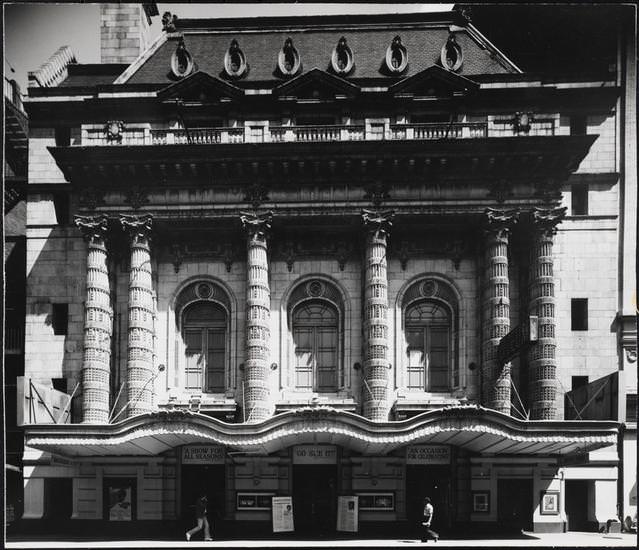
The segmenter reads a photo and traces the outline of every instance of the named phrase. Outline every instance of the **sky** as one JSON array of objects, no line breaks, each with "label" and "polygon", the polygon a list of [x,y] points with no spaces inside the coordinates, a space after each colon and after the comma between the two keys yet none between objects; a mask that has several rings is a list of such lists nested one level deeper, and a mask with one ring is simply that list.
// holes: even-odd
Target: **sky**
[{"label": "sky", "polygon": [[[3,7],[4,15],[4,73],[7,78],[16,80],[24,93],[27,85],[27,72],[37,70],[60,46],[69,45],[80,63],[100,63],[99,42],[99,5],[90,3],[65,4],[5,3]],[[403,13],[437,11],[450,11],[454,4],[420,3],[327,3],[295,3],[291,2],[271,3],[258,3],[158,4],[159,16],[153,18],[151,30],[156,35],[161,32],[161,15],[167,10],[181,18],[210,17],[253,17],[271,15],[295,15],[389,13]]]}]

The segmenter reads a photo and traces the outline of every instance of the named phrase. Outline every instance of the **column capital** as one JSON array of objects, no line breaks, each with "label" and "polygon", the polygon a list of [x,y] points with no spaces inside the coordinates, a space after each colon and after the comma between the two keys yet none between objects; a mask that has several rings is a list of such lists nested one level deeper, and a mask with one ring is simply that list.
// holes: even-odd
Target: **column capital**
[{"label": "column capital", "polygon": [[87,242],[92,243],[96,241],[105,241],[108,228],[108,218],[106,214],[103,214],[95,216],[74,216],[74,224],[79,228]]},{"label": "column capital", "polygon": [[556,232],[556,227],[564,218],[568,207],[542,208],[535,207],[531,212],[531,218],[535,228],[544,233],[548,233],[553,236]]},{"label": "column capital", "polygon": [[375,235],[384,234],[388,234],[392,225],[392,221],[394,216],[394,211],[389,210],[383,212],[363,209],[362,212],[362,220],[365,227],[368,232]]},{"label": "column capital", "polygon": [[484,216],[485,225],[487,230],[497,230],[510,227],[515,224],[518,220],[520,213],[519,209],[504,210],[500,209],[486,208],[484,212]]},{"label": "column capital", "polygon": [[141,216],[129,215],[121,215],[119,220],[122,227],[129,235],[129,236],[133,242],[139,237],[149,239],[152,228],[153,217],[151,214],[139,215]]},{"label": "column capital", "polygon": [[261,214],[246,212],[240,212],[240,220],[243,227],[250,239],[265,239],[270,231],[272,224],[273,213],[271,211]]}]

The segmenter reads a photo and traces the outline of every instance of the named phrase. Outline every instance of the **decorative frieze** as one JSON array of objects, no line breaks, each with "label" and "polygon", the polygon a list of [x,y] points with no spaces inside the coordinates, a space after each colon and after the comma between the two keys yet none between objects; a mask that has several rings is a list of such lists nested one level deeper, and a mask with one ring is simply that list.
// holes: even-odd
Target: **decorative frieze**
[{"label": "decorative frieze", "polygon": [[247,275],[246,332],[246,358],[244,364],[244,377],[243,396],[245,421],[251,423],[260,422],[268,418],[272,412],[268,386],[270,326],[270,302],[269,269],[267,254],[267,236],[271,228],[272,212],[263,214],[249,213],[241,213],[241,221],[247,235]]},{"label": "decorative frieze", "polygon": [[129,417],[150,412],[153,406],[153,391],[154,369],[153,361],[154,327],[154,310],[150,248],[150,234],[152,226],[152,216],[123,216],[119,218],[123,229],[128,233],[130,241],[130,257],[128,307],[128,326],[126,394],[128,406],[125,416]]},{"label": "decorative frieze", "polygon": [[106,215],[91,217],[75,216],[75,224],[82,232],[87,244],[87,272],[84,335],[84,354],[81,375],[83,423],[107,424],[109,417],[110,395],[110,367],[112,324],[113,313],[110,301],[110,294],[106,239],[108,220]]},{"label": "decorative frieze", "polygon": [[363,222],[367,232],[365,257],[364,322],[364,355],[362,399],[363,416],[373,421],[387,421],[389,412],[388,387],[390,378],[389,373],[387,312],[388,308],[387,287],[387,237],[392,224],[393,212],[377,212],[364,210],[362,214]]},{"label": "decorative frieze", "polygon": [[561,222],[566,212],[566,207],[545,209],[535,208],[532,213],[533,229],[532,235],[529,312],[538,316],[538,342],[529,351],[529,400],[531,408],[531,420],[553,420],[556,416],[556,354],[555,309],[553,259],[553,242],[557,224]]},{"label": "decorative frieze", "polygon": [[500,340],[510,331],[510,312],[508,251],[510,227],[518,220],[518,210],[502,211],[488,208],[485,212],[485,281],[483,305],[483,354],[482,370],[483,374],[482,395],[482,402],[487,406],[505,414],[510,414],[511,404],[511,363],[502,364],[498,361],[497,352]]}]

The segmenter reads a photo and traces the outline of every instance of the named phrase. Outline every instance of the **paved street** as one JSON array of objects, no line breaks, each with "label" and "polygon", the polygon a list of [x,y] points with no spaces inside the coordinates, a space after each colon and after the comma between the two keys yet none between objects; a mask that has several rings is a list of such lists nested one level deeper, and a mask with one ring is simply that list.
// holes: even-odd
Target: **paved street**
[{"label": "paved street", "polygon": [[520,538],[506,539],[477,539],[473,540],[455,539],[441,539],[437,542],[422,543],[415,539],[337,540],[254,540],[247,541],[231,540],[215,540],[211,542],[196,540],[190,542],[182,541],[152,540],[124,540],[104,542],[74,539],[50,541],[44,540],[26,540],[7,542],[6,547],[10,549],[33,548],[200,548],[298,548],[406,548],[436,545],[439,547],[485,547],[489,548],[520,547],[575,547],[579,548],[636,547],[638,535],[625,533],[605,535],[597,533],[578,533],[572,532],[559,534],[532,534],[524,533]]}]

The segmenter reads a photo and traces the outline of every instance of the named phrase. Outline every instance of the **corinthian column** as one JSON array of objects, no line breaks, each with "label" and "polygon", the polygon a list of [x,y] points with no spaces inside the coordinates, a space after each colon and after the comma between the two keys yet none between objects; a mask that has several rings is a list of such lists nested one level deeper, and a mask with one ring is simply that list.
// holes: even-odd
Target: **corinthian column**
[{"label": "corinthian column", "polygon": [[261,422],[272,414],[268,384],[268,369],[270,330],[270,301],[269,270],[267,254],[267,234],[271,227],[272,213],[261,214],[241,213],[241,221],[247,234],[247,276],[246,331],[246,359],[244,365],[244,393],[245,421],[253,423]]},{"label": "corinthian column", "polygon": [[553,266],[553,238],[556,232],[556,226],[565,214],[566,208],[543,209],[535,208],[532,213],[533,223],[533,240],[531,252],[530,297],[529,312],[538,316],[538,341],[529,351],[529,400],[531,408],[531,420],[553,420],[556,415],[556,367],[555,307]]},{"label": "corinthian column", "polygon": [[511,363],[502,364],[498,361],[497,352],[500,340],[510,331],[510,314],[508,258],[509,228],[516,220],[518,212],[514,210],[501,211],[488,208],[486,212],[485,247],[485,282],[483,306],[483,356],[482,369],[483,373],[482,402],[490,408],[506,414],[510,414],[511,404]]},{"label": "corinthian column", "polygon": [[363,403],[363,416],[373,421],[387,421],[390,408],[388,397],[389,372],[387,315],[388,305],[387,290],[388,286],[386,253],[387,249],[387,236],[391,226],[393,213],[389,211],[383,213],[364,210],[362,216],[367,233],[365,258],[364,327]]},{"label": "corinthian column", "polygon": [[108,227],[108,220],[106,215],[91,217],[75,216],[75,223],[82,232],[87,244],[87,271],[84,334],[84,354],[81,374],[83,423],[107,424],[109,418],[110,360],[113,313],[110,302],[110,293],[106,243],[106,234]]},{"label": "corinthian column", "polygon": [[154,312],[150,250],[150,234],[152,223],[152,216],[123,216],[119,219],[123,228],[129,234],[130,242],[130,271],[128,301],[127,375],[126,380],[127,418],[152,411],[154,370],[153,363],[153,336]]}]

